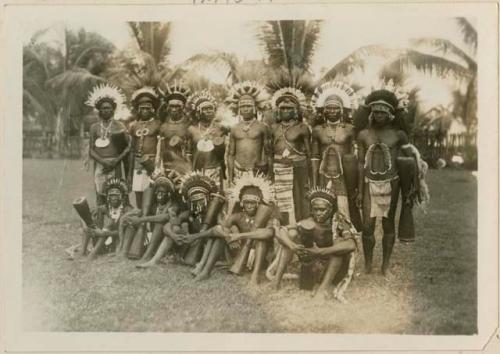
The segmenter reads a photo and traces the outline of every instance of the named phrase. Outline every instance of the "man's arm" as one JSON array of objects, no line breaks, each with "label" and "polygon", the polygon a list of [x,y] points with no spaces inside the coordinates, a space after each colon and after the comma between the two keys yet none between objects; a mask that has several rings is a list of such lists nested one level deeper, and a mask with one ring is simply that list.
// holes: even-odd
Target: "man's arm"
[{"label": "man's arm", "polygon": [[271,227],[267,227],[265,228],[260,228],[253,231],[242,233],[233,233],[229,234],[230,238],[230,242],[247,239],[261,240],[265,240],[273,237],[274,235],[274,229]]},{"label": "man's arm", "polygon": [[299,236],[296,226],[289,226],[287,227],[282,227],[278,228],[275,232],[275,234],[279,242],[289,249],[295,252],[297,250],[300,248],[303,248],[303,246],[295,242],[294,240],[298,238]]},{"label": "man's arm", "polygon": [[264,151],[266,158],[267,156],[268,174],[271,179],[275,178],[274,177],[274,143],[274,139],[273,130],[274,126],[273,124],[272,128],[266,125],[265,124],[264,147]]},{"label": "man's arm", "polygon": [[234,162],[236,151],[236,144],[234,135],[236,130],[232,127],[229,136],[228,152],[227,159],[228,179],[230,184],[234,183]]},{"label": "man's arm", "polygon": [[356,250],[356,244],[355,240],[351,238],[352,239],[341,240],[337,241],[331,246],[322,248],[318,247],[314,243],[313,247],[305,249],[305,252],[311,253],[312,255],[321,256],[339,256],[347,254],[352,252]]},{"label": "man's arm", "polygon": [[358,207],[361,207],[362,199],[363,201],[365,170],[364,171],[365,160],[366,148],[364,142],[365,131],[363,129],[359,134],[356,140],[358,148],[358,190],[356,200]]},{"label": "man's arm", "polygon": [[321,158],[320,143],[318,133],[315,126],[312,133],[311,154],[311,166],[312,186],[315,187],[318,185],[319,175],[319,169]]},{"label": "man's arm", "polygon": [[194,149],[194,141],[192,131],[192,126],[189,126],[187,130],[185,144],[185,149],[186,159],[193,170],[195,168],[193,159]]}]

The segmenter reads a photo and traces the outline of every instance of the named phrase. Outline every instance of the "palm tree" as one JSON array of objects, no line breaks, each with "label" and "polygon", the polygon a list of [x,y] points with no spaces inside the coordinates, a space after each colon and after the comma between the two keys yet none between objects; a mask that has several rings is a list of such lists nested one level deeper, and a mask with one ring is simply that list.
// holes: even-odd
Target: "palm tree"
[{"label": "palm tree", "polygon": [[415,68],[443,78],[453,78],[457,83],[465,86],[465,92],[464,99],[458,104],[462,105],[461,110],[463,114],[464,123],[467,127],[470,134],[475,135],[477,124],[477,63],[475,57],[477,50],[477,32],[471,23],[465,18],[454,18],[462,34],[462,46],[467,49],[463,49],[456,44],[448,40],[439,38],[417,38],[410,41],[412,48],[404,51],[392,64],[400,67],[402,71],[407,71],[412,68]]},{"label": "palm tree", "polygon": [[25,114],[39,118],[42,125],[48,129],[52,130],[58,146],[58,151],[65,151],[67,147],[69,134],[81,133],[82,125],[82,118],[90,109],[84,105],[85,98],[92,86],[105,80],[100,75],[104,69],[107,57],[114,47],[111,43],[98,34],[87,32],[81,28],[77,33],[63,27],[61,34],[63,38],[60,43],[60,51],[38,40],[42,31],[34,35],[30,44],[24,48],[23,69],[23,105],[25,109]]},{"label": "palm tree", "polygon": [[269,69],[268,87],[272,90],[285,86],[290,86],[300,88],[308,95],[313,94],[313,78],[310,69],[321,31],[321,21],[317,20],[308,21],[298,20],[283,20],[281,21],[267,21],[259,27],[257,37],[266,55],[265,61]]}]

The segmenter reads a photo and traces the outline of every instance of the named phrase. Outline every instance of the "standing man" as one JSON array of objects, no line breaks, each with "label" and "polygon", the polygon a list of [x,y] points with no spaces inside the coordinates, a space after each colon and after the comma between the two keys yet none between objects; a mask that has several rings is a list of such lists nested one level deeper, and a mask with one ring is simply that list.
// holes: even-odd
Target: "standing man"
[{"label": "standing man", "polygon": [[187,151],[187,141],[188,129],[190,125],[190,120],[185,111],[187,101],[191,93],[190,89],[176,81],[168,88],[164,98],[166,107],[164,121],[160,128],[161,150],[161,159],[164,168],[175,170],[180,174],[184,174],[191,171],[192,159],[191,153]]},{"label": "standing man", "polygon": [[308,126],[302,122],[302,109],[306,104],[306,98],[300,90],[291,87],[287,87],[276,91],[271,100],[277,121],[272,126],[272,149],[274,157],[272,167],[277,205],[283,215],[282,220],[282,225],[294,224],[308,215],[305,195],[309,187],[308,159],[310,158],[310,131]]},{"label": "standing man", "polygon": [[103,187],[106,180],[113,177],[121,178],[127,171],[121,169],[125,158],[128,154],[130,150],[130,138],[124,125],[120,122],[113,119],[116,109],[121,107],[124,103],[125,98],[123,94],[117,87],[107,84],[103,84],[95,87],[89,95],[86,104],[94,108],[98,111],[99,121],[93,124],[90,129],[89,136],[89,157],[94,160],[94,178],[96,193],[97,204],[102,205],[106,203],[106,198],[103,191]]},{"label": "standing man", "polygon": [[373,250],[375,243],[374,233],[376,217],[382,217],[383,236],[382,241],[383,256],[382,271],[384,275],[387,271],[395,240],[395,215],[400,188],[397,164],[397,157],[403,150],[409,150],[408,138],[405,132],[399,129],[393,123],[402,112],[398,107],[398,99],[393,92],[384,89],[375,91],[368,95],[365,101],[369,113],[368,126],[360,131],[357,138],[359,153],[359,172],[357,204],[363,208],[363,233],[362,238],[366,272],[370,273],[372,269]]},{"label": "standing man", "polygon": [[187,154],[192,156],[192,170],[199,171],[215,180],[219,184],[219,188],[222,190],[225,165],[224,161],[225,149],[225,136],[229,133],[228,129],[219,124],[215,119],[217,106],[215,99],[207,89],[196,93],[188,99],[188,105],[193,115],[192,119],[192,123],[187,132],[187,137],[188,143]]},{"label": "standing man", "polygon": [[361,214],[355,202],[358,177],[357,172],[357,159],[355,155],[355,137],[354,126],[348,122],[348,117],[357,107],[357,100],[353,89],[342,82],[334,81],[323,84],[315,90],[312,102],[318,116],[321,116],[323,123],[314,127],[312,134],[312,173],[313,185],[331,189],[337,197],[337,203],[339,211],[349,218],[358,229],[362,229]]},{"label": "standing man", "polygon": [[228,178],[230,184],[234,183],[234,179],[244,174],[262,173],[267,174],[270,170],[270,164],[272,157],[270,156],[269,135],[269,128],[263,123],[257,120],[257,113],[263,109],[266,102],[266,98],[263,87],[256,82],[246,81],[234,85],[226,101],[233,112],[240,118],[240,122],[231,128],[230,133],[227,158]]},{"label": "standing man", "polygon": [[132,140],[131,172],[129,178],[131,181],[132,189],[135,193],[136,197],[136,205],[140,210],[142,207],[142,200],[143,192],[151,185],[151,176],[154,171],[157,148],[158,137],[160,130],[160,123],[156,116],[156,110],[158,109],[159,99],[155,90],[151,87],[143,87],[132,94],[131,101],[138,119],[130,124],[129,129]]}]

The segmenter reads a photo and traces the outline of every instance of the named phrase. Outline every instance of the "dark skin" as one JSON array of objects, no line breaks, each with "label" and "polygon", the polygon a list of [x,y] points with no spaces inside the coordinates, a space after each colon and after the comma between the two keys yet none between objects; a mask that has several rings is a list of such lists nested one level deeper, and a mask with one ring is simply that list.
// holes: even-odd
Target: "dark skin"
[{"label": "dark skin", "polygon": [[312,179],[313,177],[313,187],[317,186],[319,182],[319,166],[323,153],[328,146],[333,146],[338,153],[342,156],[346,154],[352,153],[354,140],[354,127],[350,124],[341,122],[340,120],[342,113],[341,107],[336,105],[327,105],[324,110],[325,123],[314,127],[312,134],[312,155],[314,159],[318,159],[317,164],[313,164]]},{"label": "dark skin", "polygon": [[[173,203],[170,202],[171,198],[171,191],[165,186],[158,186],[155,190],[155,203],[159,211],[153,215],[149,215],[145,216],[140,214],[125,215],[122,222],[125,226],[135,230],[142,225],[144,225],[149,222],[153,224],[151,240],[146,251],[143,256],[142,260],[149,260],[153,255],[153,253],[163,237],[163,233],[162,228],[170,219],[169,207],[173,207]],[[126,257],[125,253],[121,254]]]},{"label": "dark skin", "polygon": [[[132,124],[130,128],[130,133],[132,137],[132,142],[133,150],[135,155],[152,155],[156,154],[157,144],[157,139],[160,129],[160,122],[156,120],[149,121],[154,117],[155,109],[152,100],[148,97],[145,96],[138,99],[137,108],[137,114],[139,119]],[[136,199],[136,203],[138,207],[142,207],[142,200],[143,192],[139,192],[135,191]],[[132,174],[129,177],[129,183],[132,184]],[[148,129],[148,133],[144,135],[143,129]]]},{"label": "dark skin", "polygon": [[161,259],[176,245],[181,245],[186,244],[185,239],[186,241],[185,235],[198,232],[205,227],[203,224],[193,222],[193,219],[200,219],[199,216],[206,214],[206,207],[202,200],[191,203],[191,210],[186,210],[179,213],[171,213],[169,222],[164,225],[163,230],[164,237],[154,256],[147,262],[136,267],[145,268],[154,266],[160,263]]},{"label": "dark skin", "polygon": [[[102,227],[92,228],[84,227],[82,238],[82,246],[80,255],[85,256],[88,254],[89,259],[95,259],[104,249],[107,237],[118,238],[119,233],[118,228],[118,224],[115,224],[113,220],[107,214],[107,208],[104,212],[102,223]],[[118,189],[113,188],[108,191],[107,196],[108,207],[117,208],[122,204],[123,197],[121,191]],[[97,238],[97,241],[93,249],[89,254],[87,248],[91,238]]]},{"label": "dark skin", "polygon": [[184,168],[188,168],[192,165],[191,156],[188,155],[184,156],[183,153],[186,148],[186,141],[188,133],[189,123],[189,119],[184,114],[184,101],[173,99],[168,102],[167,113],[167,120],[161,125],[160,134],[163,139],[162,148],[162,157],[164,162],[172,164],[171,168],[176,169],[176,164],[181,164],[185,165]]},{"label": "dark skin", "polygon": [[227,162],[228,168],[228,177],[230,183],[234,183],[234,176],[235,162],[239,164],[243,169],[251,170],[258,166],[269,164],[271,157],[266,156],[266,144],[268,144],[268,140],[269,133],[266,125],[255,120],[255,103],[249,99],[245,99],[240,102],[239,108],[243,121],[237,124],[231,128],[229,143],[228,149],[229,149]]},{"label": "dark skin", "polygon": [[[288,150],[290,155],[286,158],[290,160],[302,157],[309,158],[311,149],[310,142],[310,132],[307,125],[298,121],[298,111],[296,106],[291,103],[284,103],[279,106],[279,112],[281,120],[279,124],[274,124],[272,128],[273,147],[275,155],[282,155],[285,150]],[[302,153],[303,155],[298,154],[294,149]],[[286,141],[283,137],[283,133],[285,135]]]},{"label": "dark skin", "polygon": [[[374,111],[372,117],[372,123],[368,128],[359,132],[357,139],[358,143],[359,167],[358,165],[359,176],[358,187],[359,193],[356,200],[358,206],[363,208],[363,237],[364,247],[369,247],[373,248],[375,241],[373,236],[375,227],[376,218],[366,217],[370,215],[370,197],[368,185],[365,182],[365,176],[374,180],[387,180],[397,175],[396,160],[402,149],[402,145],[408,144],[408,137],[403,131],[393,129],[390,125],[390,117],[388,113],[384,111]],[[396,179],[391,181],[391,200],[388,217],[382,218],[382,223],[384,234],[382,241],[384,245],[385,253],[389,253],[384,258],[382,272],[385,274],[388,268],[390,255],[395,238],[395,226],[394,222],[399,192],[399,181]],[[387,169],[384,159],[383,153],[379,150],[373,150],[371,171],[365,170],[364,165],[365,164],[366,152],[371,145],[377,143],[384,143],[389,149],[390,154],[391,168]],[[371,271],[371,257],[365,256],[365,269],[369,274]],[[387,171],[383,174],[374,174],[372,171],[381,173]]]},{"label": "dark skin", "polygon": [[255,263],[251,278],[251,283],[256,285],[259,283],[261,274],[264,270],[264,262],[268,247],[268,240],[273,237],[275,231],[271,228],[261,228],[255,229],[246,219],[255,217],[259,202],[247,200],[242,201],[243,212],[234,213],[218,225],[206,231],[185,237],[186,242],[193,242],[198,239],[203,238],[215,238],[213,242],[212,251],[205,266],[197,277],[197,280],[204,280],[208,278],[213,267],[222,254],[224,249],[225,242],[230,243],[236,242],[242,240],[252,239],[255,243]]},{"label": "dark skin", "polygon": [[[113,140],[108,138],[110,142],[106,147],[99,147],[95,146],[95,141],[101,137],[101,121],[92,125],[89,132],[90,137],[89,152],[90,157],[105,168],[105,172],[110,172],[120,163],[121,163],[130,150],[130,140],[127,134],[127,140],[128,144],[124,150],[120,153],[117,146],[113,142]],[[111,134],[127,130],[123,124],[112,119],[115,111],[115,106],[109,102],[105,101],[98,106],[98,114],[105,128],[109,126],[109,133]]]},{"label": "dark skin", "polygon": [[[312,258],[322,259],[328,261],[326,269],[320,284],[313,295],[327,297],[333,280],[339,271],[344,260],[344,256],[352,252],[356,249],[355,241],[351,239],[339,240],[333,243],[332,238],[332,226],[331,222],[334,211],[332,205],[325,201],[321,200],[313,200],[311,203],[311,217],[300,222],[300,224],[310,224],[310,229],[307,233],[304,228],[293,226],[276,230],[277,239],[283,247],[282,255],[279,262],[276,276],[273,281],[273,285],[276,289],[280,288],[281,281],[287,266],[295,254]],[[312,247],[307,248],[300,242],[306,238],[311,238]],[[342,232],[349,233],[347,230]],[[347,233],[342,236],[348,236]]]},{"label": "dark skin", "polygon": [[187,135],[188,143],[188,150],[189,154],[192,154],[192,166],[193,170],[201,170],[209,168],[213,168],[222,166],[224,157],[224,147],[221,152],[215,148],[211,151],[206,152],[198,151],[197,144],[202,138],[206,137],[212,140],[215,138],[223,138],[228,132],[224,128],[217,124],[212,123],[215,116],[215,106],[207,106],[202,108],[199,114],[199,125],[191,125],[188,129]]}]

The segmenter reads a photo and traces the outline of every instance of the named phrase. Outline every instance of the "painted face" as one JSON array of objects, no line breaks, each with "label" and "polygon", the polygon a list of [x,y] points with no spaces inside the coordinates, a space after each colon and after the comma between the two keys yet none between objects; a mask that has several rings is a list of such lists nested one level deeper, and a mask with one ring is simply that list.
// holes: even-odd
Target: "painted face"
[{"label": "painted face", "polygon": [[258,202],[254,200],[247,200],[243,199],[242,204],[243,211],[248,215],[252,217],[255,216],[257,210],[258,204]]},{"label": "painted face", "polygon": [[176,99],[171,99],[173,100],[168,101],[168,110],[170,118],[175,121],[181,119],[184,107],[184,102],[180,100]]},{"label": "painted face", "polygon": [[298,114],[296,105],[292,103],[289,99],[288,101],[284,102],[279,105],[279,113],[281,121],[287,122],[298,118]]},{"label": "painted face", "polygon": [[340,120],[342,115],[342,108],[338,105],[332,104],[330,104],[324,107],[324,114],[326,119],[330,122],[336,122]]},{"label": "painted face", "polygon": [[390,120],[390,115],[388,112],[380,110],[373,110],[371,114],[372,123],[376,126],[385,126]]},{"label": "painted face", "polygon": [[255,117],[256,109],[254,100],[250,98],[242,98],[239,103],[239,112],[243,119],[246,120],[250,120],[254,118]]},{"label": "painted face", "polygon": [[142,120],[147,120],[153,117],[154,111],[154,107],[152,102],[148,100],[146,101],[147,100],[144,101],[139,103],[137,111],[138,111],[139,118]]},{"label": "painted face", "polygon": [[169,195],[169,191],[167,187],[163,186],[158,186],[156,190],[156,199],[159,204],[164,204],[167,202]]},{"label": "painted face", "polygon": [[214,106],[210,104],[210,105],[207,104],[201,108],[200,117],[201,120],[207,122],[211,122],[215,116],[215,108]]},{"label": "painted face", "polygon": [[109,102],[103,102],[97,107],[98,111],[99,117],[103,119],[104,120],[108,120],[112,118],[115,110],[114,106]]},{"label": "painted face", "polygon": [[117,188],[112,188],[108,191],[107,195],[107,199],[108,203],[111,207],[116,208],[120,206],[122,202],[122,196],[121,191]]},{"label": "painted face", "polygon": [[314,220],[318,223],[324,223],[329,220],[332,216],[333,208],[327,201],[319,199],[318,199],[311,201],[311,214]]},{"label": "painted face", "polygon": [[196,215],[204,215],[206,211],[208,203],[208,199],[206,194],[201,193],[195,193],[197,194],[193,194],[190,198],[190,208],[192,213]]}]

